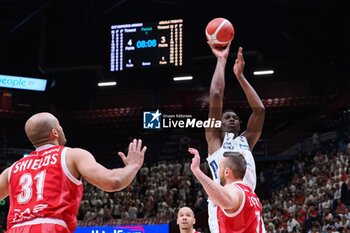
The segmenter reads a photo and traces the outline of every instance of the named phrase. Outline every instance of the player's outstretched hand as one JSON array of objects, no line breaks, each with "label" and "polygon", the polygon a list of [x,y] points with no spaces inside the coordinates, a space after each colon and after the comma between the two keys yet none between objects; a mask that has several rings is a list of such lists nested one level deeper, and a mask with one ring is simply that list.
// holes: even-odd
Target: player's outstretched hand
[{"label": "player's outstretched hand", "polygon": [[223,59],[227,60],[229,54],[231,42],[228,43],[227,46],[223,47],[216,47],[212,45],[208,40],[207,42],[211,49],[213,54],[219,59],[219,58],[223,58]]},{"label": "player's outstretched hand", "polygon": [[239,47],[237,54],[237,58],[233,67],[233,71],[236,77],[239,78],[243,77],[243,73],[245,65],[245,62],[243,56],[243,48],[241,47]]},{"label": "player's outstretched hand", "polygon": [[189,153],[193,154],[194,156],[192,160],[191,167],[191,169],[193,172],[197,170],[198,169],[200,169],[200,156],[198,150],[193,148],[190,148],[188,149]]},{"label": "player's outstretched hand", "polygon": [[121,152],[118,152],[118,154],[121,158],[126,166],[132,164],[137,165],[138,168],[141,168],[143,164],[144,160],[144,156],[147,149],[146,145],[142,147],[142,140],[140,139],[134,139],[129,145],[127,156],[125,156],[125,154]]}]

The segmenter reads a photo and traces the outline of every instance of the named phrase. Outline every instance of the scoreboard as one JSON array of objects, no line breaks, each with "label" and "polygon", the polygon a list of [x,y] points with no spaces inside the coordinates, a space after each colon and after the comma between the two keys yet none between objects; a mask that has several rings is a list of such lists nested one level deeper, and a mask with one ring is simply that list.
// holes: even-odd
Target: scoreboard
[{"label": "scoreboard", "polygon": [[183,41],[183,19],[173,19],[171,20],[162,20],[157,22],[143,23],[144,22],[126,24],[112,25],[110,28],[110,63],[109,70],[112,72],[152,67],[178,67],[183,66],[183,48],[184,50]]}]

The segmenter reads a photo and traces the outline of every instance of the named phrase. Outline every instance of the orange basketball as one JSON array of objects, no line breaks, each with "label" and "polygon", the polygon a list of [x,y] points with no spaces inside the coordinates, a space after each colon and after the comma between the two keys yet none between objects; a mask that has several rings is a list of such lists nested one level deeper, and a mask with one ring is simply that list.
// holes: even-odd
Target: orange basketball
[{"label": "orange basketball", "polygon": [[228,20],[224,18],[215,18],[208,23],[206,29],[206,35],[207,39],[213,46],[218,47],[222,47],[226,46],[229,42],[233,40],[234,36],[234,28],[231,22]]}]

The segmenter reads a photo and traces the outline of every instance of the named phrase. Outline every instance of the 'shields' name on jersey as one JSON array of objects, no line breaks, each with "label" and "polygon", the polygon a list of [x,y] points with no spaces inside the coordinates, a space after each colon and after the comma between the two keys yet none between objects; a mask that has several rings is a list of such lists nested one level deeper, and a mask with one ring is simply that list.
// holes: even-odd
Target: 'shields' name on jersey
[{"label": "'shields' name on jersey", "polygon": [[38,158],[33,157],[32,159],[24,160],[26,161],[21,161],[15,164],[14,168],[13,173],[16,173],[25,170],[29,169],[36,170],[42,167],[55,164],[57,163],[57,158],[58,154],[51,154],[44,157]]}]

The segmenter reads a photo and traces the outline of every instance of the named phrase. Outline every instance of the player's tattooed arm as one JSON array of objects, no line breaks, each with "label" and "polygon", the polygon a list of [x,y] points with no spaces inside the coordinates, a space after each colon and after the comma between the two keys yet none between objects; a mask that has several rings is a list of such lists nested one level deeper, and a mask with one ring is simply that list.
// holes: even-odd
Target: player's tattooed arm
[{"label": "player's tattooed arm", "polygon": [[206,180],[205,183],[211,191],[215,192],[214,186],[213,188],[210,184],[210,182],[209,184]]},{"label": "player's tattooed arm", "polygon": [[194,175],[201,184],[211,200],[217,205],[225,209],[231,209],[235,208],[232,205],[237,203],[238,202],[232,199],[237,199],[237,197],[236,196],[232,196],[232,194],[229,189],[219,184],[214,181],[201,171],[200,166],[200,156],[197,150],[192,148],[189,148],[189,152],[194,155],[191,165],[191,169]]}]

